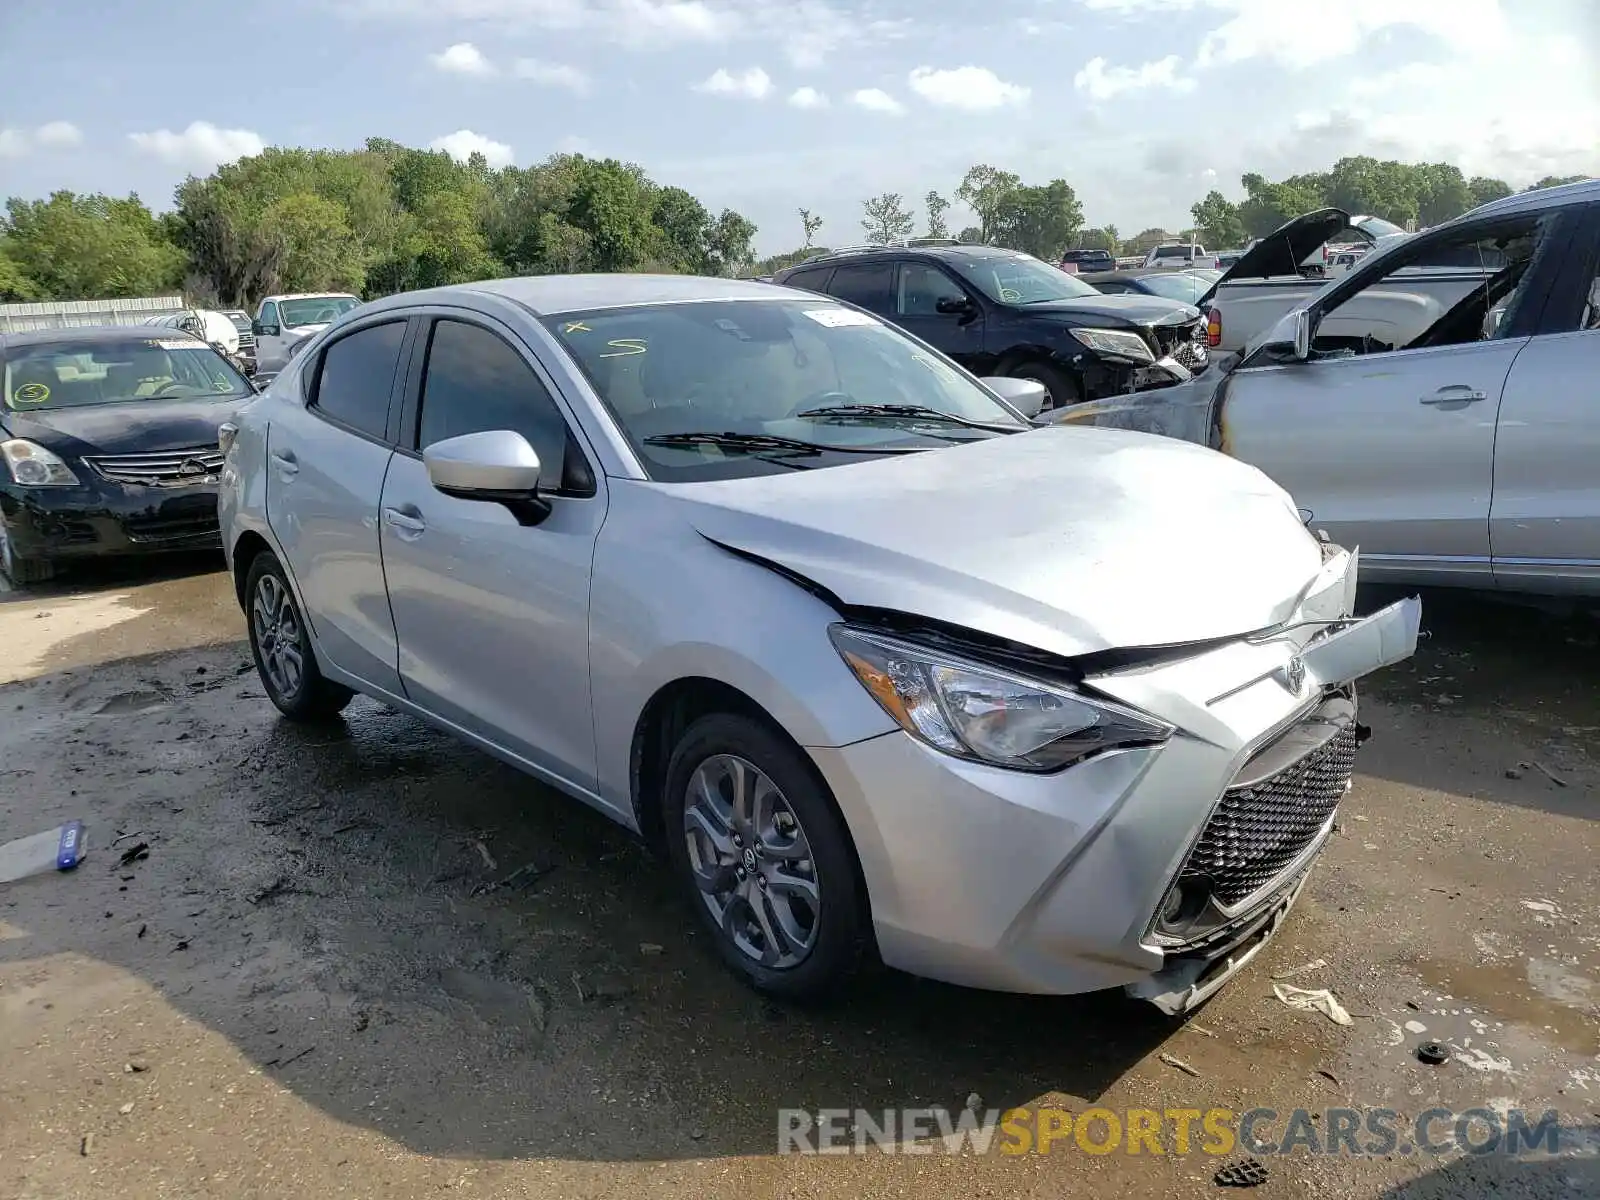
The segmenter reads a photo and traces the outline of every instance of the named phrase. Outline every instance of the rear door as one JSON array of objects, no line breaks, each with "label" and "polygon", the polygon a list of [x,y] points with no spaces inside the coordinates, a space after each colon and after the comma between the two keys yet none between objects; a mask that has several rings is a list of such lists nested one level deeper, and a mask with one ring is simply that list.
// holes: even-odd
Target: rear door
[{"label": "rear door", "polygon": [[1593,594],[1600,591],[1600,205],[1574,210],[1569,217],[1571,237],[1535,334],[1511,369],[1499,415],[1490,536],[1496,584],[1508,588]]},{"label": "rear door", "polygon": [[893,260],[883,259],[870,262],[845,264],[837,266],[827,286],[827,293],[893,321],[893,291],[895,268]]},{"label": "rear door", "polygon": [[[894,306],[891,320],[969,369],[976,370],[982,366],[985,323],[981,306],[955,278],[933,263],[908,260],[900,262],[895,280]],[[972,302],[973,314],[938,312],[940,300]]]},{"label": "rear door", "polygon": [[269,428],[267,503],[268,521],[286,557],[306,614],[329,665],[369,687],[398,694],[397,644],[384,581],[379,542],[379,501],[392,454],[393,430],[397,425],[400,367],[409,349],[409,324],[404,316],[387,315],[350,328],[315,351],[315,358],[301,369],[298,384],[305,403],[277,405]]},{"label": "rear door", "polygon": [[[1525,323],[1513,320],[1486,339],[1481,314],[1449,342],[1369,353],[1323,352],[1310,362],[1275,363],[1259,351],[1225,385],[1222,415],[1224,450],[1267,471],[1339,543],[1360,548],[1367,577],[1451,584],[1490,583],[1489,518],[1494,479],[1496,416],[1510,371],[1528,341]],[[1530,254],[1542,247],[1549,227],[1534,216],[1474,224],[1419,240],[1342,299],[1357,303],[1367,289],[1384,286],[1393,274],[1466,252],[1491,253],[1500,236],[1523,236]],[[1538,281],[1552,256],[1535,256],[1511,299],[1539,296]]]},{"label": "rear door", "polygon": [[[420,332],[401,445],[387,476],[381,503],[381,535],[389,601],[398,635],[400,672],[407,695],[431,712],[514,754],[553,779],[594,792],[595,748],[590,699],[588,633],[589,592],[594,544],[606,512],[603,481],[537,356],[509,328],[491,318],[459,309],[431,317],[431,330]],[[432,488],[421,453],[435,441],[489,429],[521,432],[538,454],[544,469],[541,490],[552,503],[552,513],[538,526],[525,526],[502,504],[453,498]]]}]

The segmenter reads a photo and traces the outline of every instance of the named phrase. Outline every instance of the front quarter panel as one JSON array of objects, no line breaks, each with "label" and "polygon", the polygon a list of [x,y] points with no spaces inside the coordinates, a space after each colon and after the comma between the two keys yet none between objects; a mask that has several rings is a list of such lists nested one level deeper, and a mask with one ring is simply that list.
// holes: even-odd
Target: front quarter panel
[{"label": "front quarter panel", "polygon": [[266,518],[266,451],[271,409],[275,402],[270,390],[244,409],[235,420],[238,431],[219,478],[218,491],[218,512],[224,551],[231,572],[234,568],[234,554],[241,538],[250,531],[270,539]]},{"label": "front quarter panel", "polygon": [[631,809],[631,749],[640,714],[660,689],[680,679],[709,678],[745,693],[803,747],[842,746],[898,728],[848,670],[828,639],[826,627],[840,616],[825,602],[779,574],[712,544],[692,528],[692,506],[675,498],[673,485],[614,479],[610,511],[595,552],[590,623],[591,665],[599,791],[604,800],[624,811]]}]

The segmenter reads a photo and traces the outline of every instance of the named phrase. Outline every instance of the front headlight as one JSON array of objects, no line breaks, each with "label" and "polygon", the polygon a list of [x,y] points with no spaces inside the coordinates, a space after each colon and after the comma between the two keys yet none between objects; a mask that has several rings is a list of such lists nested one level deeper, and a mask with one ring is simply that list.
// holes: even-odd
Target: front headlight
[{"label": "front headlight", "polygon": [[15,483],[20,486],[31,487],[76,486],[81,482],[61,458],[46,448],[26,439],[11,439],[0,443],[0,453]]},{"label": "front headlight", "polygon": [[1065,686],[1023,679],[989,667],[885,636],[836,623],[828,630],[836,650],[879,704],[911,735],[945,753],[1002,767],[1033,772],[1055,771],[1110,748],[1162,743],[1174,733],[1173,727],[1156,719]]},{"label": "front headlight", "polygon": [[1122,330],[1086,328],[1074,328],[1069,331],[1076,340],[1098,353],[1149,362],[1155,359],[1149,346],[1139,334]]}]

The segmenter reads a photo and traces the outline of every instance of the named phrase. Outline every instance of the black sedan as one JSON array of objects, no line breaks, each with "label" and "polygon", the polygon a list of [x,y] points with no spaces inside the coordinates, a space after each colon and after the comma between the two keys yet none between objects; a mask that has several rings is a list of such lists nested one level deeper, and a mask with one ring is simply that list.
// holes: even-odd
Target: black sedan
[{"label": "black sedan", "polygon": [[1147,295],[1192,305],[1207,292],[1220,276],[1221,272],[1207,269],[1177,271],[1161,270],[1110,271],[1078,274],[1079,279],[1107,295]]},{"label": "black sedan", "polygon": [[216,492],[223,459],[217,429],[255,396],[255,389],[232,365],[200,339],[174,330],[151,331],[140,328],[79,328],[0,335],[0,571],[16,585],[41,581],[62,561],[109,554],[138,554],[219,546]]}]

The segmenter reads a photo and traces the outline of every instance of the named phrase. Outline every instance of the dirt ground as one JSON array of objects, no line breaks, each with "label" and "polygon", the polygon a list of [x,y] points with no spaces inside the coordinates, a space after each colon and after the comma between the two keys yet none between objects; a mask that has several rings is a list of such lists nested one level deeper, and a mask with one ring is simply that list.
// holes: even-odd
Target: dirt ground
[{"label": "dirt ground", "polygon": [[[1218,1192],[1207,1155],[1089,1155],[1068,1144],[1047,1155],[777,1155],[777,1109],[984,1105],[1228,1108],[1558,1109],[1571,1125],[1600,1128],[1600,690],[1600,625],[1469,599],[1429,594],[1420,655],[1367,687],[1364,716],[1374,729],[1335,837],[1284,932],[1238,982],[1185,1024],[1113,995],[1063,999],[988,996],[886,974],[827,1012],[787,1011],[748,994],[718,967],[658,865],[603,819],[411,720],[359,699],[342,725],[308,732],[277,720],[248,665],[241,617],[217,560],[81,575],[61,587],[0,596],[0,841],[78,817],[89,823],[91,856],[79,870],[0,888],[0,1197],[92,1197],[562,1196],[1195,1196]],[[1595,1196],[1600,1193],[1599,1139],[1586,1153],[1522,1162],[1460,1154],[1270,1158],[1257,1197]],[[1275,999],[1271,976],[1323,959],[1293,984],[1332,990],[1353,1016],[1348,1028]],[[1445,1066],[1420,1064],[1413,1049],[1432,1036],[1453,1048]]]}]

